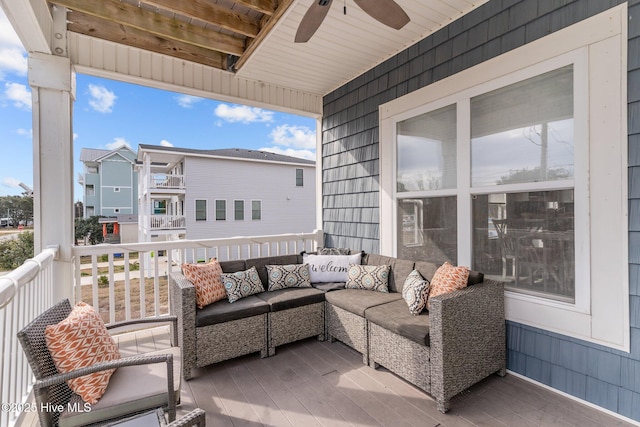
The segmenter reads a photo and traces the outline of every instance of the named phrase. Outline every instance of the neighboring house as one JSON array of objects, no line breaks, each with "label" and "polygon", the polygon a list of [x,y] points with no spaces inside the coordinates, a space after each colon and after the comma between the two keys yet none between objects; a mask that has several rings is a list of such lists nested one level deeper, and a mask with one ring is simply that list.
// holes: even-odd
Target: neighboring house
[{"label": "neighboring house", "polygon": [[268,152],[235,148],[229,149],[201,150],[145,145],[140,145],[138,149],[139,193],[139,241],[218,238],[244,236],[310,232],[316,228],[316,185],[315,162]]},{"label": "neighboring house", "polygon": [[135,169],[136,153],[125,145],[113,150],[82,148],[80,158],[84,165],[84,169],[79,178],[79,182],[83,187],[84,218],[97,215],[98,216],[114,217],[120,214],[131,214],[136,215],[138,211],[137,200],[138,190],[137,173]]}]

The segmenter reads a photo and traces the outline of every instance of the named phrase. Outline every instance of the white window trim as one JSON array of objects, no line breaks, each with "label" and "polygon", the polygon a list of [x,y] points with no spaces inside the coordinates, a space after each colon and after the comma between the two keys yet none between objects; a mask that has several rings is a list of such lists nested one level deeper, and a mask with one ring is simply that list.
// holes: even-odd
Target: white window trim
[{"label": "white window trim", "polygon": [[[574,75],[575,121],[587,124],[575,127],[575,165],[574,190],[576,197],[576,304],[569,304],[512,292],[506,292],[505,310],[507,319],[586,340],[625,351],[630,350],[628,255],[628,217],[626,81],[627,7],[623,4],[529,44],[380,106],[380,223],[396,224],[395,166],[396,162],[396,122],[458,102],[458,118],[458,178],[458,188],[453,191],[424,192],[431,195],[470,194],[469,128],[470,105],[460,100],[566,65],[568,61],[577,65]],[[471,260],[470,239],[471,234],[470,197],[458,197],[458,264],[469,265]],[[380,249],[383,254],[396,255],[396,227],[382,227],[380,231]],[[526,183],[500,186],[500,192],[526,188]],[[473,188],[473,193],[494,192],[496,188]]]}]

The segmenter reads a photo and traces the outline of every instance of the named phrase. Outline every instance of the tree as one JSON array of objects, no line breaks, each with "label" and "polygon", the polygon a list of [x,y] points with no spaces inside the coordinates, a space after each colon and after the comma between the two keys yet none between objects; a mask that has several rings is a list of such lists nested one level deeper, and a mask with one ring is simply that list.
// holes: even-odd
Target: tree
[{"label": "tree", "polygon": [[26,224],[33,219],[33,198],[26,196],[2,196],[0,199],[0,217],[5,217],[10,218],[15,226],[21,223]]},{"label": "tree", "polygon": [[34,255],[34,233],[29,231],[24,231],[16,238],[5,240],[0,242],[0,271],[12,270],[19,267],[21,265],[28,259],[32,258]]},{"label": "tree", "polygon": [[104,241],[104,237],[102,233],[103,227],[99,222],[99,216],[92,216],[88,218],[76,218],[75,223],[75,240],[83,240],[87,238],[90,244],[93,245],[101,243]]}]

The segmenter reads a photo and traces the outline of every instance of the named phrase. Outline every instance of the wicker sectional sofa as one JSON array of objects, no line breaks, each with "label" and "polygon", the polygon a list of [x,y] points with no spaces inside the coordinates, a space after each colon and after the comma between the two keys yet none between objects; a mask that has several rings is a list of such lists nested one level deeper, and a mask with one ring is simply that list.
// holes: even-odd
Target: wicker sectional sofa
[{"label": "wicker sectional sofa", "polygon": [[[362,353],[364,363],[374,368],[381,365],[433,396],[440,412],[449,410],[449,399],[494,372],[504,376],[506,360],[505,347],[504,291],[501,283],[484,279],[481,273],[473,272],[469,275],[469,287],[430,299],[430,309],[417,316],[411,315],[401,294],[403,283],[414,268],[430,280],[438,267],[433,263],[398,259],[375,254],[362,256],[362,264],[391,266],[388,281],[389,293],[344,288],[345,283],[312,283],[312,288],[291,288],[255,294],[232,303],[222,299],[201,309],[196,308],[194,287],[180,272],[170,274],[170,304],[172,312],[178,319],[178,341],[183,350],[183,374],[186,380],[191,378],[193,369],[258,351],[262,357],[274,355],[277,346],[314,336],[321,340],[327,338],[340,341]],[[288,255],[221,262],[223,272],[228,273],[245,270],[255,266],[263,284],[267,284],[267,265],[302,264],[303,255]]]}]

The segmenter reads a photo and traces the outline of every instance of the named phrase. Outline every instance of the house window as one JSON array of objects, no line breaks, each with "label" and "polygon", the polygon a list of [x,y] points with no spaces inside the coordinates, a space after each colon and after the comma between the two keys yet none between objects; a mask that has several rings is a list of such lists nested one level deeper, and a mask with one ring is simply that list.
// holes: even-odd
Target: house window
[{"label": "house window", "polygon": [[[380,225],[394,224],[380,229],[380,252],[404,258],[457,263],[485,273],[485,278],[504,282],[506,319],[628,351],[630,345],[629,322],[627,160],[626,59],[625,8],[614,8],[593,18],[593,22],[580,22],[532,43],[403,96],[380,107]],[[613,24],[594,33],[594,27]]]},{"label": "house window", "polygon": [[252,203],[252,220],[261,220],[261,201],[259,200],[253,200]]},{"label": "house window", "polygon": [[235,200],[234,203],[234,219],[237,220],[244,220],[244,201],[242,200]]},{"label": "house window", "polygon": [[[471,267],[505,283],[506,289],[561,301],[575,303],[574,208],[574,116],[573,112],[574,66],[570,64],[547,72],[473,96],[461,97],[454,103],[413,116],[397,122],[396,139],[397,152],[396,177],[398,224],[397,244],[399,257],[427,259],[440,263],[447,261],[455,264],[458,260],[458,215],[472,218],[471,236],[465,236],[473,248]],[[461,111],[470,111],[465,132],[470,133],[470,141],[458,143],[457,127],[463,120]],[[470,159],[470,167],[457,168],[459,153],[462,158]],[[458,199],[471,200],[471,204],[459,204]],[[457,185],[468,180],[470,174],[470,186]]]},{"label": "house window", "polygon": [[207,204],[206,200],[195,200],[195,217],[196,221],[206,221],[207,219]]},{"label": "house window", "polygon": [[86,192],[86,196],[90,197],[95,195],[95,192],[94,185],[86,185],[85,190]]},{"label": "house window", "polygon": [[222,221],[226,220],[226,201],[224,200],[216,200],[215,202],[216,216],[216,220],[218,221]]},{"label": "house window", "polygon": [[296,171],[296,186],[298,187],[302,187],[304,183],[303,174],[303,169],[297,168]]}]

